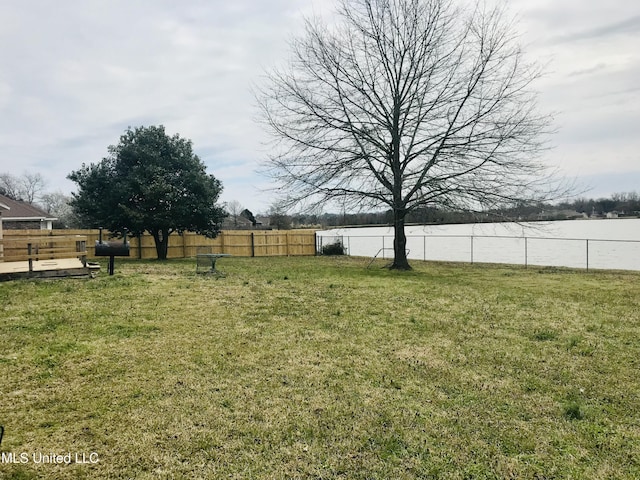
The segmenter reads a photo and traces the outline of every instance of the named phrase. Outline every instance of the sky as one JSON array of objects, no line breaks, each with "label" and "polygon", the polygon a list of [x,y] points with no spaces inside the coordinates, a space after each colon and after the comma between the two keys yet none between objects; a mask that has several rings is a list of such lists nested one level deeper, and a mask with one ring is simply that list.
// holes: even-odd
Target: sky
[{"label": "sky", "polygon": [[[303,32],[303,19],[312,15],[331,18],[335,0],[186,0],[179,2],[172,0],[0,0],[0,173],[41,173],[47,181],[46,191],[70,194],[76,185],[65,177],[84,163],[98,163],[129,126],[165,125],[167,132],[192,140],[195,152],[224,186],[222,202],[237,201],[255,213],[267,212],[275,197],[270,180],[258,173],[260,163],[268,157],[268,137],[257,120],[258,112],[251,86],[260,86],[266,71],[287,62],[289,40]],[[510,11],[520,19],[517,25],[528,58],[545,64],[546,75],[536,84],[541,110],[555,112],[558,132],[553,138],[553,149],[546,153],[543,160],[577,182],[588,197],[596,198],[617,192],[640,191],[640,4],[626,0],[593,1],[589,0],[509,0]]]}]

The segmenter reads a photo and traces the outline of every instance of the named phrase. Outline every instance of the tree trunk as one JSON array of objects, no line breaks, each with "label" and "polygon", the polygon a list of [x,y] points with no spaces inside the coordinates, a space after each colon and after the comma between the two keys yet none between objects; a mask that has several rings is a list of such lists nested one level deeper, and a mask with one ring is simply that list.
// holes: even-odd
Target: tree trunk
[{"label": "tree trunk", "polygon": [[406,211],[394,210],[394,260],[390,268],[397,270],[411,270],[411,267],[408,262],[406,252],[406,246],[407,240],[405,232],[405,221]]},{"label": "tree trunk", "polygon": [[158,229],[151,232],[154,238],[158,260],[167,260],[168,243],[170,232],[167,230]]}]

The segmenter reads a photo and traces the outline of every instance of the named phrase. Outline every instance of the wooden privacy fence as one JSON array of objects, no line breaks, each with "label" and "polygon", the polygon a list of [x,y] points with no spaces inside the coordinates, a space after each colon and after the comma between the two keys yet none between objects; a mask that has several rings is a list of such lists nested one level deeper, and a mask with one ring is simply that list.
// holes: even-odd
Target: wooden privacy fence
[{"label": "wooden privacy fence", "polygon": [[[199,253],[223,253],[239,256],[254,257],[263,256],[312,256],[316,254],[315,230],[299,230],[279,231],[269,230],[251,231],[239,230],[237,231],[223,231],[214,240],[188,231],[181,235],[174,233],[169,237],[167,258],[187,258],[194,257]],[[86,253],[89,258],[95,258],[94,246],[99,237],[99,229],[89,230],[4,230],[4,239],[0,239],[0,244],[4,244],[4,258],[0,257],[0,261],[17,261],[24,256],[28,238],[36,238],[81,235],[86,237]],[[153,236],[146,234],[129,239],[131,258],[152,259],[157,257]],[[109,239],[109,232],[103,232],[103,240]]]}]

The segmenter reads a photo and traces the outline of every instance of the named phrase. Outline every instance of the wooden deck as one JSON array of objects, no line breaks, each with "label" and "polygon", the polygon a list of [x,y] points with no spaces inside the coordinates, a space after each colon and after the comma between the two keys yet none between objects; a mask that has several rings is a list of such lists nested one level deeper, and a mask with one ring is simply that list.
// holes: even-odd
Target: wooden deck
[{"label": "wooden deck", "polygon": [[27,278],[87,277],[92,276],[100,269],[99,265],[86,262],[87,253],[86,248],[86,236],[78,235],[61,235],[57,236],[22,236],[10,239],[6,238],[0,239],[0,244],[3,248],[4,261],[0,261],[0,281]]},{"label": "wooden deck", "polygon": [[0,262],[0,281],[20,279],[23,278],[50,278],[74,276],[75,277],[83,277],[90,276],[99,270],[99,265],[89,263],[85,266],[81,260],[77,258],[65,258],[61,259],[41,260],[34,260],[32,263],[32,271],[29,271],[29,261]]}]

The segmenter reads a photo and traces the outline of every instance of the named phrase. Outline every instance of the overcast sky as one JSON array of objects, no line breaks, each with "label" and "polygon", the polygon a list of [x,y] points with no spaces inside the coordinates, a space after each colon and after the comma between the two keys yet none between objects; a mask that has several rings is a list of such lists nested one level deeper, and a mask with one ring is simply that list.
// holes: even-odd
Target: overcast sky
[{"label": "overcast sky", "polygon": [[[266,156],[265,135],[255,120],[257,113],[250,85],[259,83],[263,71],[287,60],[287,40],[302,31],[302,19],[312,14],[329,15],[334,0],[186,0],[179,2],[172,0],[0,0],[0,173],[41,173],[48,181],[47,190],[68,193],[76,186],[65,177],[84,163],[98,163],[128,126],[164,124],[169,134],[177,133],[193,141],[195,151],[224,186],[223,201],[235,200],[255,212],[267,211],[272,197],[263,191],[269,182],[254,171]],[[640,191],[640,4],[627,0],[509,0],[511,11],[520,16],[520,29],[530,57],[548,63],[547,76],[539,82],[541,109],[556,111],[559,131],[545,160],[592,189],[585,196],[596,197],[624,191]]]}]

